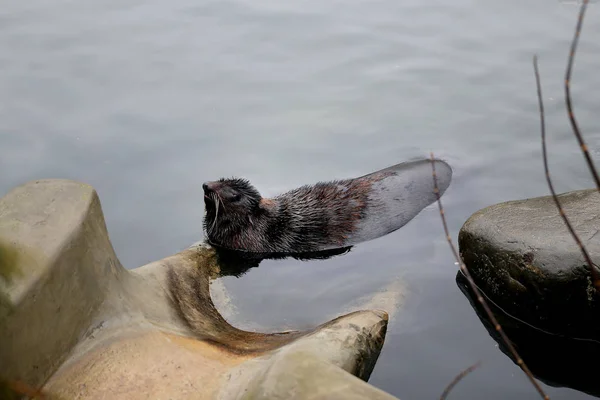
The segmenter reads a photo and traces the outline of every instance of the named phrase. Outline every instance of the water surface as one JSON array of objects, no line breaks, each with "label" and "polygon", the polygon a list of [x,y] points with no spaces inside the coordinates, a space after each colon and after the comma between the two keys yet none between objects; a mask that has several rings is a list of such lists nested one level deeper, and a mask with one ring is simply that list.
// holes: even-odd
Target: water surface
[{"label": "water surface", "polygon": [[[29,179],[70,178],[92,184],[99,192],[111,239],[123,264],[130,269],[171,254],[202,238],[202,181],[233,175],[247,177],[267,196],[305,183],[357,176],[433,151],[454,166],[454,181],[444,197],[451,232],[454,238],[463,222],[477,209],[502,201],[548,194],[540,159],[539,124],[531,57],[538,52],[546,102],[551,170],[559,192],[589,187],[593,185],[568,125],[561,84],[578,8],[574,2],[546,1],[373,1],[177,0],[169,1],[109,0],[101,1],[31,0],[7,2],[0,12],[0,195]],[[384,348],[370,382],[402,399],[436,398],[460,370],[481,359],[482,366],[455,389],[454,398],[529,399],[537,396],[522,373],[497,347],[456,285],[454,261],[445,241],[437,211],[432,205],[400,231],[354,248],[350,254],[324,261],[266,261],[242,277],[225,279],[240,326],[270,330],[307,328],[334,317],[361,298],[369,296],[398,279],[406,293],[403,304],[391,322]],[[575,68],[573,90],[577,116],[595,157],[600,146],[595,88],[599,88],[600,8],[590,5]],[[553,399],[585,399],[590,397],[570,389],[545,387]]]}]

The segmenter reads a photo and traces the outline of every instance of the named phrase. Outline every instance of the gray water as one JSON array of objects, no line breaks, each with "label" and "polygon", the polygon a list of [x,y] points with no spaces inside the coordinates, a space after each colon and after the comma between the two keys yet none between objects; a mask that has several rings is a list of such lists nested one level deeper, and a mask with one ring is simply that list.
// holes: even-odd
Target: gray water
[{"label": "gray water", "polygon": [[[361,175],[432,151],[454,166],[454,181],[444,197],[452,237],[474,211],[496,202],[548,194],[541,162],[538,110],[531,58],[539,53],[547,116],[551,170],[558,192],[593,186],[568,124],[562,88],[564,69],[578,9],[575,1],[380,1],[172,0],[108,0],[102,1],[30,0],[5,2],[0,9],[0,195],[32,178],[69,178],[92,184],[98,191],[116,253],[129,269],[177,252],[202,237],[203,204],[201,182],[224,176],[245,176],[266,196],[307,183]],[[454,389],[454,399],[536,399],[536,393],[519,369],[498,349],[455,284],[456,266],[444,238],[437,209],[432,205],[400,231],[356,247],[350,254],[324,261],[266,261],[240,278],[224,278],[241,326],[268,330],[308,328],[334,317],[358,299],[381,290],[399,278],[407,294],[391,322],[384,349],[369,382],[403,399],[438,398],[446,384],[462,369],[480,360],[483,365]],[[595,158],[600,144],[595,88],[600,88],[600,8],[590,5],[574,71],[573,93],[577,116]],[[568,388],[544,387],[553,399],[585,399],[590,397]]]}]

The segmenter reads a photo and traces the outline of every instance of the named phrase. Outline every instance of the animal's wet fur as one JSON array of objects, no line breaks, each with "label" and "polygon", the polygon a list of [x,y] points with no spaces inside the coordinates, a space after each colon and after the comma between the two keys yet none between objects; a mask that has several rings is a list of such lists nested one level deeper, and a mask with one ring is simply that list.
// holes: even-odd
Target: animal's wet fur
[{"label": "animal's wet fur", "polygon": [[[355,232],[357,222],[363,218],[369,204],[368,198],[372,184],[388,176],[391,172],[383,172],[369,177],[322,182],[312,185],[305,185],[270,199],[263,199],[258,192],[247,180],[237,179],[221,179],[213,184],[217,192],[225,187],[232,188],[240,193],[242,204],[237,204],[217,195],[217,201],[206,199],[206,215],[204,225],[209,241],[215,245],[230,249],[242,249],[246,251],[270,253],[278,252],[283,253],[314,252],[329,248],[344,247],[348,236]],[[220,202],[220,215],[216,214],[215,202]]]},{"label": "animal's wet fur", "polygon": [[[373,199],[373,187],[384,179],[398,174],[397,165],[357,178],[321,182],[311,185],[305,185],[269,199],[262,197],[257,189],[246,180],[238,178],[222,179],[204,184],[205,210],[204,228],[208,242],[219,247],[257,253],[308,253],[350,246],[349,238],[359,233],[361,221],[379,212],[382,205],[381,197]],[[383,192],[379,186],[379,196]],[[392,194],[383,194],[389,198]],[[409,187],[402,189],[408,191]]]}]

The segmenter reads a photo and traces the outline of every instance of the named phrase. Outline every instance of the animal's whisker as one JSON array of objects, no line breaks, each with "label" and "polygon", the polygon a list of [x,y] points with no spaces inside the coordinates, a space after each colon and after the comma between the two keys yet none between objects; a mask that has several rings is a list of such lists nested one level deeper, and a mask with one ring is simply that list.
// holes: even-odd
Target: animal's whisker
[{"label": "animal's whisker", "polygon": [[209,233],[212,233],[216,225],[219,214],[219,206],[221,202],[220,202],[218,197],[215,192],[211,196],[214,202],[215,206],[215,214],[213,222],[209,230]]},{"label": "animal's whisker", "polygon": [[226,212],[225,202],[224,202],[222,198],[218,192],[214,192],[217,197],[221,200],[221,205],[223,209],[224,212]]}]

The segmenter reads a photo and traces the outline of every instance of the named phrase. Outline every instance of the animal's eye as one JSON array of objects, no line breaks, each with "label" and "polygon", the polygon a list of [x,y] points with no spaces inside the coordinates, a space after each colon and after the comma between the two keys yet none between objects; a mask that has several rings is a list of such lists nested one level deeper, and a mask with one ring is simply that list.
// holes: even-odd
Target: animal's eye
[{"label": "animal's eye", "polygon": [[241,195],[239,194],[234,194],[231,198],[231,200],[232,202],[236,202],[240,200],[241,199]]}]

